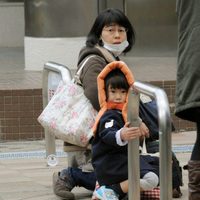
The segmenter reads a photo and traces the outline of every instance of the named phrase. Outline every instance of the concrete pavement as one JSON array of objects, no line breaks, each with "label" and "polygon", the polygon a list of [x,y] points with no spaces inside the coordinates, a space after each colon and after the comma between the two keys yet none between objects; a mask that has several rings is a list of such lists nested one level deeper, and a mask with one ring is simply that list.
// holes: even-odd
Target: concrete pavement
[{"label": "concrete pavement", "polygon": [[[58,140],[56,142],[59,164],[54,167],[48,167],[46,162],[45,153],[45,143],[43,139],[39,141],[18,141],[12,142],[4,141],[0,141],[0,200],[55,200],[59,199],[53,194],[52,185],[52,175],[54,171],[58,171],[67,166],[67,162],[66,153],[62,151],[63,146],[63,142]],[[24,52],[23,48],[16,48],[12,49],[8,48],[0,48],[0,68],[1,76],[0,85],[1,89],[26,88],[40,88],[42,79],[41,80],[42,72],[28,72],[24,71]],[[145,80],[149,81],[154,80],[174,80],[176,72],[176,61],[175,52],[171,52],[166,55],[157,56],[157,52],[149,57],[142,59],[147,54],[142,51],[142,56],[140,52],[138,57],[134,58],[135,68],[133,69],[138,80]],[[174,150],[180,162],[181,166],[185,165],[189,159],[192,146],[195,139],[195,132],[184,132],[180,133],[172,134],[173,151]],[[183,175],[184,185],[181,189],[183,193],[182,200],[186,200],[188,194],[187,185],[188,181],[187,176],[187,171],[183,171]],[[90,197],[84,197],[89,192],[81,188],[76,188],[73,190],[77,195],[79,199],[90,199]],[[127,64],[132,62],[127,57],[126,60]],[[167,69],[167,74],[162,72]]]},{"label": "concrete pavement", "polygon": [[[67,166],[67,162],[66,153],[62,151],[63,142],[59,140],[56,140],[56,147],[58,154],[58,158],[59,162],[57,166],[53,167],[48,167],[45,156],[45,141],[44,140],[40,141],[30,141],[10,142],[6,142],[0,143],[0,200],[55,200],[60,199],[53,194],[52,185],[52,175],[54,171],[58,171],[62,169]],[[190,155],[190,151],[187,147],[191,147],[195,139],[195,132],[184,132],[180,133],[172,134],[172,140],[173,148],[177,156],[180,161],[181,166],[186,165]],[[78,199],[92,199],[88,196],[88,191],[82,188],[76,188],[73,190],[76,194]],[[184,185],[181,189],[184,195],[180,199],[184,200],[188,199],[187,197],[188,193],[187,186],[188,181],[187,178],[187,171],[183,170],[183,175]]]}]

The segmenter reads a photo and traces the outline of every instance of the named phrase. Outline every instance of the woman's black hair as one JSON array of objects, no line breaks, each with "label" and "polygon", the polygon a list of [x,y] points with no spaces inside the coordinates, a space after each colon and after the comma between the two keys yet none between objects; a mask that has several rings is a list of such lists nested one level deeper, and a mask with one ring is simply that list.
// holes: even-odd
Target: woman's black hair
[{"label": "woman's black hair", "polygon": [[117,68],[115,69],[108,73],[108,74],[105,79],[105,86],[106,96],[108,93],[108,88],[109,86],[114,89],[125,89],[127,92],[129,88],[130,87],[126,78],[123,72],[118,68]]},{"label": "woman's black hair", "polygon": [[104,27],[114,23],[119,25],[122,26],[127,29],[127,40],[129,43],[128,47],[123,51],[125,53],[131,50],[131,49],[135,42],[135,32],[128,18],[127,17],[121,10],[117,9],[110,8],[101,12],[97,17],[90,31],[87,36],[86,45],[86,46],[90,47],[94,47],[98,43],[101,47],[103,44],[100,38],[102,31]]}]

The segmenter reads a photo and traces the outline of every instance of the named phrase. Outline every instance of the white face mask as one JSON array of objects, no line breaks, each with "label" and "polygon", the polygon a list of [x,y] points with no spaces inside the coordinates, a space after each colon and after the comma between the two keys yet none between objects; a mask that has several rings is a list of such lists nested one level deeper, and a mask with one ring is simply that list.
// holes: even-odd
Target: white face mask
[{"label": "white face mask", "polygon": [[127,40],[126,40],[123,42],[119,44],[109,44],[102,40],[104,45],[103,44],[104,48],[105,48],[110,51],[116,56],[118,56],[127,48],[129,44]]}]

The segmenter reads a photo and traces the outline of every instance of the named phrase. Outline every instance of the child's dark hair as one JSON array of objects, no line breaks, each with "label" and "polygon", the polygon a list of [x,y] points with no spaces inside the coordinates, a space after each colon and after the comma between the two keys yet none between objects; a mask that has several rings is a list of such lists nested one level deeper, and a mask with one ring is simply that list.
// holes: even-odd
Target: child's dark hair
[{"label": "child's dark hair", "polygon": [[119,68],[117,68],[113,70],[106,76],[105,80],[105,84],[106,96],[107,94],[109,85],[110,86],[112,87],[110,88],[117,89],[125,89],[127,92],[129,88],[130,87],[124,74]]}]

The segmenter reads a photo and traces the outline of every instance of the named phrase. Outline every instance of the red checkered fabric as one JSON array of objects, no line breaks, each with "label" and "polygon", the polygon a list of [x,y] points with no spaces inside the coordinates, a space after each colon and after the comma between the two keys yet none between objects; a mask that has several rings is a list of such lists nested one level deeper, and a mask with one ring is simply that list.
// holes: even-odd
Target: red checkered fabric
[{"label": "red checkered fabric", "polygon": [[154,188],[153,190],[142,191],[140,195],[141,196],[141,200],[160,200],[160,188],[156,187],[158,188]]}]

